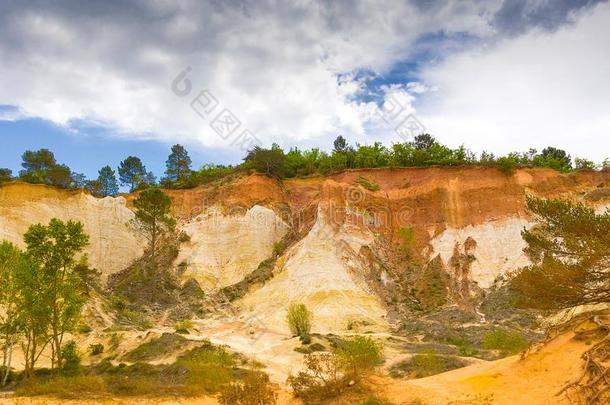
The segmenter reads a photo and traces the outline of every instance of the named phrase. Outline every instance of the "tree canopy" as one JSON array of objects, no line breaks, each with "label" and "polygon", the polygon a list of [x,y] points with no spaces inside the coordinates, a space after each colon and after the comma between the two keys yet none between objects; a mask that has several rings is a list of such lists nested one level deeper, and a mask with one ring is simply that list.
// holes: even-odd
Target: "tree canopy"
[{"label": "tree canopy", "polygon": [[135,222],[136,227],[143,233],[149,242],[150,254],[154,259],[159,239],[169,232],[173,231],[176,223],[170,214],[171,199],[158,188],[153,188],[142,191],[138,197],[134,200]]},{"label": "tree canopy", "polygon": [[165,183],[171,186],[175,185],[179,187],[185,184],[189,179],[191,172],[191,166],[192,162],[186,149],[181,144],[177,144],[172,146],[170,154],[166,162]]},{"label": "tree canopy", "polygon": [[535,216],[538,225],[521,233],[527,245],[525,251],[532,264],[515,272],[511,278],[511,284],[519,294],[521,303],[525,306],[543,309],[563,309],[585,304],[610,303],[610,211],[601,214],[581,203],[564,200],[546,200],[533,197],[527,197],[527,207]]}]

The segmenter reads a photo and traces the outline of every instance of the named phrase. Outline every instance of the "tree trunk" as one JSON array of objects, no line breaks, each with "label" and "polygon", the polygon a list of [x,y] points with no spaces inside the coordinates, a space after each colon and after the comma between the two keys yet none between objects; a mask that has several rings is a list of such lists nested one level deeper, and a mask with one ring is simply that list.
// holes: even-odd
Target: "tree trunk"
[{"label": "tree trunk", "polygon": [[3,361],[4,371],[4,375],[2,379],[2,383],[1,386],[6,386],[10,372],[11,365],[12,361],[12,355],[14,343],[11,341],[10,345],[7,344],[5,347],[4,357]]}]

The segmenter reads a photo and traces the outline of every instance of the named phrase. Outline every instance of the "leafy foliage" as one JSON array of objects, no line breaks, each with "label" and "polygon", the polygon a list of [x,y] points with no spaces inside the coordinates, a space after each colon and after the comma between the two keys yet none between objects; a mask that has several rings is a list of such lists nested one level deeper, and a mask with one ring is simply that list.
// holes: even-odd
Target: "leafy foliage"
[{"label": "leafy foliage", "polygon": [[171,199],[158,188],[153,188],[142,191],[138,197],[133,201],[135,212],[135,226],[148,238],[151,255],[154,259],[159,239],[168,233],[174,230],[176,222],[170,215]]},{"label": "leafy foliage", "polygon": [[490,350],[499,350],[501,354],[505,356],[508,355],[515,354],[526,349],[528,345],[527,341],[518,331],[511,331],[497,330],[486,333],[483,340],[483,348]]},{"label": "leafy foliage", "polygon": [[382,346],[370,337],[362,336],[356,336],[351,339],[342,342],[335,351],[335,354],[340,368],[349,378],[359,379],[365,374],[369,372],[381,362],[383,358],[383,351]]},{"label": "leafy foliage", "polygon": [[269,383],[269,379],[267,375],[262,373],[254,372],[248,374],[242,382],[236,381],[225,386],[221,391],[218,402],[222,405],[275,405],[277,400],[277,395]]},{"label": "leafy foliage", "polygon": [[610,211],[598,215],[594,209],[583,204],[562,200],[546,200],[527,196],[527,207],[535,215],[538,225],[521,233],[527,245],[525,251],[532,264],[515,272],[511,277],[511,285],[519,293],[519,303],[524,306],[541,309],[561,309],[586,304],[610,302],[610,280],[607,275],[610,264]]},{"label": "leafy foliage", "polygon": [[119,177],[121,184],[124,185],[129,186],[132,192],[139,188],[145,187],[147,183],[147,175],[146,169],[139,157],[129,156],[121,162],[118,168]]},{"label": "leafy foliage", "polygon": [[188,182],[191,171],[191,167],[192,161],[186,149],[181,144],[176,144],[171,147],[171,152],[166,162],[166,176],[163,181],[164,185],[174,186],[179,188],[185,186]]},{"label": "leafy foliage", "polygon": [[12,170],[11,170],[7,168],[0,168],[0,184],[6,182],[10,181],[13,179],[12,174]]},{"label": "leafy foliage", "polygon": [[[29,259],[29,265],[23,267],[24,271],[21,275],[22,300],[20,303],[24,317],[24,323],[30,334],[28,340],[34,347],[36,339],[43,339],[48,333],[54,356],[53,361],[61,369],[63,360],[62,346],[64,334],[75,329],[85,300],[81,293],[84,284],[75,269],[80,265],[86,265],[86,256],[77,257],[87,245],[89,238],[80,222],[63,221],[53,218],[46,227],[40,224],[32,225],[24,235],[24,240],[27,246],[26,253]],[[28,365],[33,369],[33,363]]]},{"label": "leafy foliage", "polygon": [[287,322],[293,335],[301,337],[302,339],[306,339],[309,335],[311,328],[311,324],[313,315],[307,308],[304,304],[300,303],[293,303],[288,307],[287,318]]}]

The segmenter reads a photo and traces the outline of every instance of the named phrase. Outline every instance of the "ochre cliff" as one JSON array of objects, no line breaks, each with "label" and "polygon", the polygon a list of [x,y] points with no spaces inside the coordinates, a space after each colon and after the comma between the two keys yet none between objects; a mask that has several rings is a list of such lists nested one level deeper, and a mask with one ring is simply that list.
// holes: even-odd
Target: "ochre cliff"
[{"label": "ochre cliff", "polygon": [[[255,314],[270,327],[285,329],[285,308],[292,302],[304,302],[315,311],[314,329],[320,331],[345,330],[347,322],[382,327],[386,324],[388,298],[383,292],[391,286],[387,268],[401,269],[401,232],[408,229],[412,236],[410,249],[428,260],[439,257],[446,271],[456,278],[486,288],[505,272],[528,263],[522,252],[521,230],[534,222],[525,208],[525,194],[547,197],[561,197],[584,201],[600,209],[610,206],[610,171],[564,174],[544,169],[522,169],[509,176],[493,168],[475,167],[433,167],[425,168],[355,170],[325,177],[298,178],[281,181],[260,175],[238,175],[190,190],[166,190],[173,201],[173,213],[179,219],[180,229],[191,237],[183,243],[175,265],[184,269],[183,278],[195,278],[207,292],[239,282],[273,253],[274,243],[286,238],[288,247],[275,261],[272,278],[262,285],[255,285],[237,302],[244,314]],[[92,239],[88,251],[91,262],[105,274],[119,271],[142,253],[142,243],[125,224],[134,216],[129,208],[136,194],[113,198],[97,199],[81,191],[57,190],[46,186],[11,183],[0,186],[0,238],[22,244],[21,236],[30,224],[47,222],[52,217],[80,220]],[[458,257],[469,257],[468,265],[456,265]],[[368,190],[359,184],[377,185]]]}]

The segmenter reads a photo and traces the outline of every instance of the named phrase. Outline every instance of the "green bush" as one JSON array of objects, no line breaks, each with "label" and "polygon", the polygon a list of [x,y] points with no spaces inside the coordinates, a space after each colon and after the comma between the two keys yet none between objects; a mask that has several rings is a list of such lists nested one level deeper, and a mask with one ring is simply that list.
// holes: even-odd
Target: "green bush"
[{"label": "green bush", "polygon": [[78,352],[76,344],[74,341],[68,341],[62,348],[62,356],[63,360],[61,372],[65,375],[73,376],[80,373],[81,367],[81,358]]},{"label": "green bush", "polygon": [[483,347],[488,350],[498,350],[503,356],[515,354],[526,349],[528,345],[527,341],[518,331],[511,331],[497,330],[486,333],[483,339]]},{"label": "green bush", "polygon": [[295,396],[302,399],[305,404],[318,404],[323,403],[342,394],[348,386],[348,380],[344,377],[340,371],[339,364],[335,355],[330,353],[306,354],[304,361],[304,370],[288,378],[287,382],[291,387]]},{"label": "green bush", "polygon": [[243,382],[234,382],[225,386],[221,389],[221,393],[218,399],[221,405],[276,405],[277,395],[274,391],[269,382],[269,378],[265,373],[256,373],[250,373],[244,378]]},{"label": "green bush", "polygon": [[190,330],[194,329],[193,328],[193,324],[191,320],[190,319],[186,319],[176,323],[174,326],[175,332],[181,334],[188,334]]},{"label": "green bush", "polygon": [[89,350],[92,356],[93,355],[98,355],[103,353],[104,351],[104,345],[100,343],[96,343],[98,344],[92,344],[89,346]]},{"label": "green bush", "polygon": [[236,365],[234,357],[223,348],[215,346],[208,341],[204,341],[200,347],[190,350],[177,358],[176,365],[188,371],[185,388],[188,394],[193,395],[198,395],[217,392],[225,385],[233,381],[234,376],[233,369]]},{"label": "green bush", "polygon": [[366,336],[356,336],[341,343],[335,350],[336,357],[343,372],[351,378],[359,378],[364,374],[370,371],[383,361],[383,350],[381,345],[371,338]]},{"label": "green bush", "polygon": [[420,378],[442,373],[445,369],[445,359],[432,350],[429,350],[422,353],[414,355],[411,360],[411,370],[413,377]]},{"label": "green bush", "polygon": [[279,240],[279,241],[274,242],[273,247],[273,251],[272,251],[274,256],[281,256],[285,250],[286,249],[286,245],[284,241],[283,240]]},{"label": "green bush", "polygon": [[304,304],[293,303],[289,306],[287,316],[287,321],[293,336],[297,336],[301,338],[304,344],[309,336],[311,330],[312,314],[307,308]]}]

